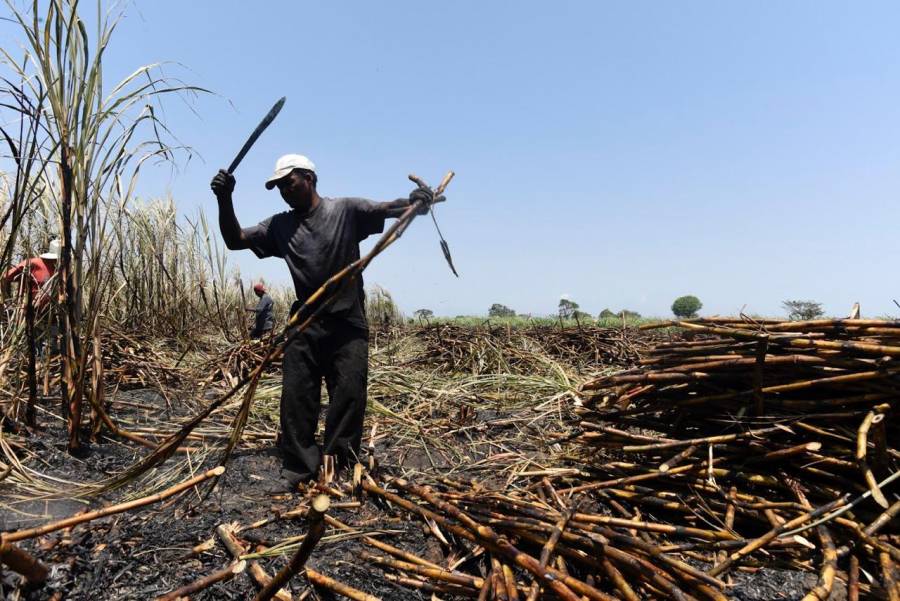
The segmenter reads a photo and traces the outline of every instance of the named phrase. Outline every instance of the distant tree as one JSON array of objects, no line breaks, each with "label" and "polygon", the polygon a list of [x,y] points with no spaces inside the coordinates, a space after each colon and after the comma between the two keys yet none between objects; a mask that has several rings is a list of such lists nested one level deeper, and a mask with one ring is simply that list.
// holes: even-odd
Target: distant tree
[{"label": "distant tree", "polygon": [[513,317],[516,315],[515,311],[504,305],[499,303],[494,303],[490,308],[488,313],[489,317]]},{"label": "distant tree", "polygon": [[575,312],[579,310],[579,306],[577,302],[565,298],[561,298],[558,305],[559,315],[561,319],[571,319],[575,317]]},{"label": "distant tree", "polygon": [[599,314],[599,319],[607,319],[616,317],[616,313],[612,312],[610,309],[606,308]]},{"label": "distant tree", "polygon": [[688,318],[695,317],[697,313],[702,307],[702,302],[695,296],[687,295],[678,298],[674,301],[671,310],[676,317],[683,318]]},{"label": "distant tree", "polygon": [[811,320],[816,319],[824,315],[824,311],[820,303],[809,300],[787,300],[782,303],[783,308],[787,311],[790,320]]},{"label": "distant tree", "polygon": [[421,321],[426,321],[434,316],[433,310],[427,309],[419,309],[414,312],[414,316]]},{"label": "distant tree", "polygon": [[619,312],[618,317],[625,319],[630,319],[635,320],[641,318],[641,313],[633,311],[626,309],[624,309]]}]

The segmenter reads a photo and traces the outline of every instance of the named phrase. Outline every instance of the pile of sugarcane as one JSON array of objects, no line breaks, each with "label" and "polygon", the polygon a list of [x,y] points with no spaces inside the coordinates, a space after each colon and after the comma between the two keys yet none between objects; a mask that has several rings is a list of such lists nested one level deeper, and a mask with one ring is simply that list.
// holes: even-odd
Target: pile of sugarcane
[{"label": "pile of sugarcane", "polygon": [[449,324],[439,324],[423,327],[416,332],[418,338],[425,343],[425,348],[417,362],[440,365],[453,372],[530,374],[541,371],[549,361],[560,362],[574,368],[594,368],[607,365],[634,365],[643,350],[648,348],[647,340],[651,337],[633,328],[607,328],[590,325],[562,328],[550,325],[537,325],[524,327],[494,326],[489,323],[475,328]]},{"label": "pile of sugarcane", "polygon": [[547,325],[538,325],[528,329],[528,334],[531,338],[540,342],[547,353],[556,358],[567,361],[572,364],[581,366],[628,365],[636,363],[642,353],[647,350],[654,339],[670,337],[669,333],[656,332],[648,333],[632,327],[615,328],[591,326],[561,328]]},{"label": "pile of sugarcane", "polygon": [[444,478],[438,488],[417,485],[401,479],[390,482],[396,493],[369,481],[362,485],[371,496],[419,517],[446,550],[449,559],[442,564],[403,550],[384,546],[377,552],[362,552],[362,557],[385,571],[386,579],[426,592],[482,599],[519,599],[558,598],[572,601],[587,599],[602,601],[651,597],[685,599],[698,598],[725,599],[726,582],[681,559],[679,544],[664,544],[648,535],[668,535],[678,542],[716,544],[734,541],[735,537],[717,528],[697,528],[680,531],[667,524],[646,522],[636,518],[618,518],[608,514],[606,505],[586,495],[569,495],[556,490],[547,478],[537,481],[532,489],[502,492]]},{"label": "pile of sugarcane", "polygon": [[[566,491],[599,493],[622,504],[625,509],[675,527],[714,530],[721,539],[696,540],[680,550],[707,564],[705,572],[714,577],[735,566],[778,566],[819,571],[819,582],[808,598],[828,598],[837,575],[848,583],[851,596],[862,591],[899,599],[900,530],[895,519],[900,510],[896,482],[900,467],[897,421],[892,419],[900,394],[900,322],[877,320],[828,320],[789,322],[712,319],[671,324],[684,328],[697,339],[658,344],[636,368],[586,382],[577,439],[580,474],[566,483]],[[595,460],[601,448],[613,459]]]},{"label": "pile of sugarcane", "polygon": [[108,328],[103,334],[101,342],[104,376],[109,386],[126,390],[153,387],[172,389],[182,386],[186,380],[186,370],[175,361],[168,349],[160,348],[159,342],[147,336],[142,336],[135,333],[128,333],[118,328]]}]

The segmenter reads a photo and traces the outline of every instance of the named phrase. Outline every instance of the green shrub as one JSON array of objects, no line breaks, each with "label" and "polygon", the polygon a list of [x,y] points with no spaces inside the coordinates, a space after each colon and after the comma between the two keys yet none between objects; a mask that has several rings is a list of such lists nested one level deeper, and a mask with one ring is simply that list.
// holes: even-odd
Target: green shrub
[{"label": "green shrub", "polygon": [[494,303],[490,308],[488,313],[489,317],[512,317],[516,315],[515,311],[504,305],[499,303]]},{"label": "green shrub", "polygon": [[788,316],[790,320],[813,320],[823,316],[824,311],[820,303],[808,300],[804,301],[800,300],[787,300],[782,303],[783,308],[788,312]]},{"label": "green shrub", "polygon": [[673,303],[671,309],[675,316],[681,318],[689,318],[696,317],[697,313],[702,307],[702,302],[695,296],[687,295],[677,298]]},{"label": "green shrub", "polygon": [[414,312],[414,317],[421,321],[426,321],[432,318],[434,314],[432,310],[422,308],[424,309],[419,309]]}]

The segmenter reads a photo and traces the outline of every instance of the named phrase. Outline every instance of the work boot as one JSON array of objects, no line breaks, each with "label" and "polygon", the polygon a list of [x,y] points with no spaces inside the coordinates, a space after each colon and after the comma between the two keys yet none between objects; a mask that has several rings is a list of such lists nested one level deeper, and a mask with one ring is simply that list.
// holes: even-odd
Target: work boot
[{"label": "work boot", "polygon": [[299,487],[305,480],[299,473],[286,469],[282,469],[278,479],[267,481],[262,487],[263,492],[274,495],[287,493],[294,494],[300,492]]}]

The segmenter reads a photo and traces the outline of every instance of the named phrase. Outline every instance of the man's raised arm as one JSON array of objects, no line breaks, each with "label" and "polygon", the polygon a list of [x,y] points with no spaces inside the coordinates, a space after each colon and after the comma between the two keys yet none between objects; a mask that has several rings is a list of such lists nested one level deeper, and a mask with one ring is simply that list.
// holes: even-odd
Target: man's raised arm
[{"label": "man's raised arm", "polygon": [[232,195],[235,185],[235,177],[224,170],[219,170],[210,185],[218,201],[219,213],[219,227],[226,247],[231,250],[249,249],[249,244],[237,219],[233,205]]}]

